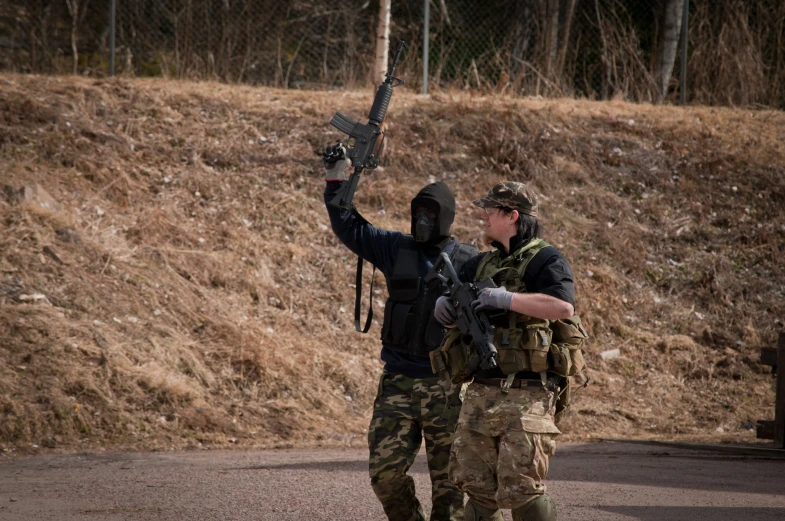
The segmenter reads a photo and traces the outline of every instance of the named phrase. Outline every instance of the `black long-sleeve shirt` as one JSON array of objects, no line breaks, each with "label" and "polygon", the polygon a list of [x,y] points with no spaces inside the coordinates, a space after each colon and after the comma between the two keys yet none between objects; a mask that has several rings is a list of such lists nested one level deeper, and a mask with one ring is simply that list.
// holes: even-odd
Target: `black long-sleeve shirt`
[{"label": "black long-sleeve shirt", "polygon": [[[569,264],[565,257],[553,246],[548,246],[538,252],[528,264],[523,276],[523,281],[527,293],[542,293],[570,303],[575,306],[575,292],[573,275]],[[484,252],[466,262],[459,273],[459,278],[464,282],[474,281],[482,257],[491,252]],[[491,370],[480,370],[476,373],[478,377],[489,378],[501,378],[505,376],[499,367]],[[510,252],[504,250],[502,245],[497,242],[493,245],[507,255],[519,249],[524,244],[512,242],[510,246]],[[528,372],[519,372],[518,378],[538,378],[536,374]]]},{"label": "black long-sleeve shirt", "polygon": [[[381,229],[359,219],[351,212],[326,205],[333,231],[340,241],[354,253],[373,265],[389,279],[392,274],[397,259],[400,242],[404,234],[400,232]],[[384,368],[386,372],[403,374],[409,377],[421,378],[434,376],[429,357],[420,357],[394,351],[383,344],[381,352],[381,359],[385,364]],[[427,274],[438,257],[438,253],[429,257],[425,252],[419,251],[418,273],[422,278]],[[324,192],[325,204],[332,198],[341,185],[340,181],[328,181]],[[449,254],[456,245],[455,239],[451,239],[442,251]],[[421,317],[424,321],[430,317]]]}]

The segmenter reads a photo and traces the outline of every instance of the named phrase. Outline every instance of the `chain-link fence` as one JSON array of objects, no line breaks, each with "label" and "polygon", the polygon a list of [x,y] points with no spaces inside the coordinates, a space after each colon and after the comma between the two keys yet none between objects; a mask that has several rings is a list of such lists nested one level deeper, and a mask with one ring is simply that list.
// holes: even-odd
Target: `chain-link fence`
[{"label": "chain-link fence", "polygon": [[[406,40],[410,45],[398,72],[409,84],[422,89],[424,12],[429,6],[428,84],[431,89],[476,89],[526,95],[565,96],[642,101],[677,100],[681,60],[679,37],[686,6],[688,10],[687,81],[684,94],[691,103],[761,105],[785,108],[785,0],[547,0],[391,0],[391,38]],[[116,0],[114,67],[118,74],[216,80],[293,88],[354,87],[370,83],[380,2],[364,0]],[[99,76],[109,74],[112,36],[110,20],[112,0],[5,0],[0,7],[0,70],[45,73],[74,73]]]}]

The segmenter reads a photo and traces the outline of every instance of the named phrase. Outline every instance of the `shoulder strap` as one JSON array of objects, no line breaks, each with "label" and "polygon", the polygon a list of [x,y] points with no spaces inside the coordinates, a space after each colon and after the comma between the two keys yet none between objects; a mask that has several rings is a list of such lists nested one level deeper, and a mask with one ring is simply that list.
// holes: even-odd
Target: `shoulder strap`
[{"label": "shoulder strap", "polygon": [[[538,252],[550,245],[541,238],[535,238],[519,249],[514,252],[515,259],[520,264],[514,265],[510,265],[493,270],[489,273],[485,274],[484,278],[492,278],[503,271],[512,272],[513,279],[509,281],[513,286],[517,286],[522,283],[524,274],[528,265]],[[499,255],[499,249],[485,256],[478,267],[477,274],[483,273],[488,264],[492,260],[497,259]]]},{"label": "shoulder strap", "polygon": [[530,263],[537,255],[542,250],[550,246],[544,239],[536,238],[530,242],[516,253],[516,258],[520,263],[518,266],[518,272],[522,281],[525,272]]},{"label": "shoulder strap", "polygon": [[[367,333],[372,322],[373,314],[373,290],[376,267],[374,264],[371,279],[369,297],[369,309],[364,326],[360,326],[361,303],[362,281],[363,260],[361,256],[358,256],[355,281],[356,289],[355,307],[354,314],[355,330],[364,334]],[[351,211],[360,223],[369,223],[356,209],[353,204]]]},{"label": "shoulder strap", "polygon": [[491,260],[496,258],[498,255],[498,250],[486,253],[485,253],[479,263],[475,275],[475,279],[482,274],[485,268]]}]

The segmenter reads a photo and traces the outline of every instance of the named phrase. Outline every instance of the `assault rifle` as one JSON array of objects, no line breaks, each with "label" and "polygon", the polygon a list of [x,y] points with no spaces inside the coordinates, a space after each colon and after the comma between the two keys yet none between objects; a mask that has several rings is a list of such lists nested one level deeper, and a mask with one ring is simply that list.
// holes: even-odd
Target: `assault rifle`
[{"label": "assault rifle", "polygon": [[[476,312],[471,305],[482,289],[496,287],[490,278],[479,284],[461,282],[447,254],[442,252],[425,279],[426,283],[436,278],[440,279],[447,289],[451,300],[457,311],[456,325],[462,334],[471,336],[476,350],[469,359],[464,370],[467,376],[473,374],[479,367],[484,370],[489,370],[497,367],[498,353],[496,348],[493,344],[494,330],[487,315],[484,311]],[[445,269],[449,274],[444,275]]]},{"label": "assault rifle", "polygon": [[[378,88],[373,104],[368,117],[369,121],[366,125],[355,121],[337,111],[329,123],[348,136],[350,140],[354,140],[354,145],[346,149],[346,156],[351,160],[354,167],[354,171],[346,182],[344,182],[328,204],[346,210],[352,210],[352,202],[359,180],[361,172],[365,169],[376,169],[383,151],[384,133],[382,126],[393,91],[394,87],[405,83],[401,79],[394,77],[396,67],[406,44],[402,40],[398,42],[397,49],[391,64],[386,74],[386,78]],[[335,146],[326,148],[322,158],[327,164],[343,159],[342,143]]]}]

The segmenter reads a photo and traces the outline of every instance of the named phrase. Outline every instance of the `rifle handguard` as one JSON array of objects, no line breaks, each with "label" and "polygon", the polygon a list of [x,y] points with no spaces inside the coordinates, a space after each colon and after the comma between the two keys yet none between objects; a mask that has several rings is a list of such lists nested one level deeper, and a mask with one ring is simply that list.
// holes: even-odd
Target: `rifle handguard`
[{"label": "rifle handguard", "polygon": [[383,122],[393,93],[393,86],[389,83],[384,82],[378,89],[371,109],[368,118],[369,118],[369,122],[378,126]]}]

